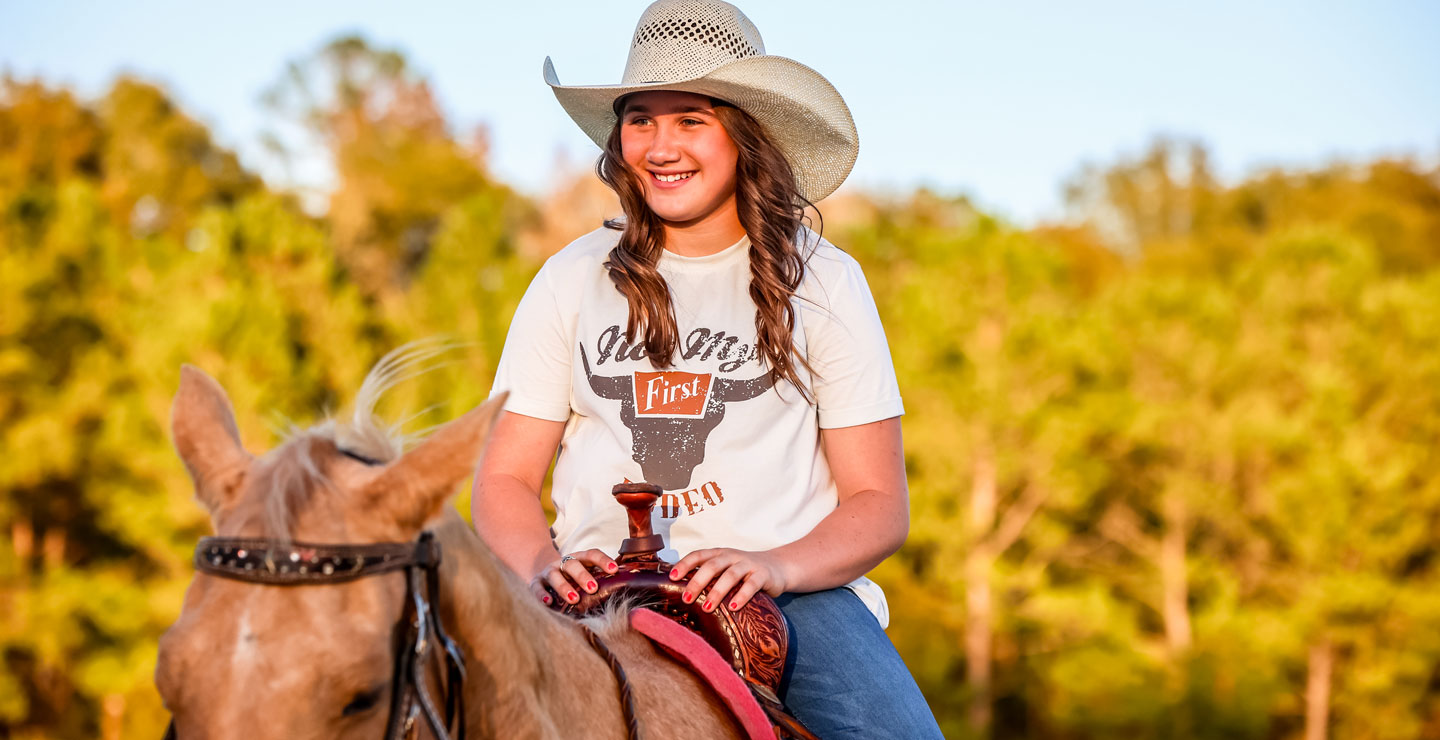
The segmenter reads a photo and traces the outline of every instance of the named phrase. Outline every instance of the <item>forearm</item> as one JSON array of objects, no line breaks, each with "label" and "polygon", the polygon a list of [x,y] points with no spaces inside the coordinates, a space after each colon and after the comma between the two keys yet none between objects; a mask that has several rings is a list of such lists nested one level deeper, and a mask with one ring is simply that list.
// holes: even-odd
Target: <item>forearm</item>
[{"label": "forearm", "polygon": [[540,493],[512,475],[496,473],[477,478],[472,497],[471,510],[475,529],[482,539],[508,567],[523,579],[529,580],[546,564],[555,560],[559,555],[549,534],[549,527],[540,500]]},{"label": "forearm", "polygon": [[784,566],[786,591],[811,592],[842,586],[862,576],[900,548],[907,536],[909,523],[908,498],[905,493],[884,492],[872,489],[857,492],[845,499],[804,537],[770,551]]}]

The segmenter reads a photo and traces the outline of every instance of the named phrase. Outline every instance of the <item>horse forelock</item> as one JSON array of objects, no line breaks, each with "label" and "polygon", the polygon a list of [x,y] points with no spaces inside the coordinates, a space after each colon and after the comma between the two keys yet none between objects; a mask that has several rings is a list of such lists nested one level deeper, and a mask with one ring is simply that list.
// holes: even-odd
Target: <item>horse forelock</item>
[{"label": "horse forelock", "polygon": [[409,435],[401,431],[408,419],[389,423],[376,414],[375,409],[383,395],[398,383],[437,368],[434,358],[457,347],[444,339],[426,339],[405,344],[382,357],[368,373],[356,395],[348,419],[330,419],[331,438],[340,448],[380,463],[387,463],[398,459],[407,448],[424,436],[424,431]]},{"label": "horse forelock", "polygon": [[434,368],[433,358],[456,347],[445,340],[429,339],[406,344],[385,355],[369,371],[354,399],[351,412],[340,417],[332,416],[307,429],[292,428],[281,445],[266,455],[261,464],[261,494],[263,498],[265,537],[291,539],[297,514],[318,495],[344,495],[327,474],[321,460],[317,459],[322,448],[350,454],[376,464],[387,464],[399,459],[407,448],[423,437],[423,433],[407,434],[402,431],[403,422],[388,422],[376,414],[375,409],[384,394],[399,383]]},{"label": "horse forelock", "polygon": [[326,424],[294,434],[280,446],[271,451],[260,461],[255,489],[263,506],[264,536],[284,540],[293,538],[296,515],[315,500],[317,496],[335,494],[339,491],[325,471],[317,454],[317,443],[333,442],[333,434]]}]

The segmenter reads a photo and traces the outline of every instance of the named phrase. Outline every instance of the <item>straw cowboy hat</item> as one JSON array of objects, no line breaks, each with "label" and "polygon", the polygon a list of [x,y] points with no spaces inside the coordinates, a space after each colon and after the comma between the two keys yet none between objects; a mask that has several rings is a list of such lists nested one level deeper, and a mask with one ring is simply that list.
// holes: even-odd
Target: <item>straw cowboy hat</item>
[{"label": "straw cowboy hat", "polygon": [[753,116],[785,155],[796,176],[801,195],[815,203],[833,192],[850,173],[858,153],[858,136],[851,113],[837,90],[818,72],[788,58],[766,54],[759,31],[738,8],[718,0],[660,0],[647,7],[637,24],[622,80],[619,85],[561,86],[549,56],[544,61],[544,78],[568,114],[595,143],[603,148],[617,119],[615,104],[623,95],[648,90],[674,90],[702,94],[733,104]]}]

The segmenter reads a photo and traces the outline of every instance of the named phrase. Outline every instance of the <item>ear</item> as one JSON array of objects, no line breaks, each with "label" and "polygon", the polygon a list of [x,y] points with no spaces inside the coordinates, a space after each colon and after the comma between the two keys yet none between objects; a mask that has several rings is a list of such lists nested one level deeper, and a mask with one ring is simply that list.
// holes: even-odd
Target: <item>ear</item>
[{"label": "ear", "polygon": [[441,507],[459,482],[474,471],[484,444],[508,397],[507,391],[492,398],[460,418],[445,425],[418,446],[393,463],[366,487],[367,498],[392,513],[397,523],[407,529],[418,530],[439,512]]},{"label": "ear", "polygon": [[180,384],[172,406],[171,423],[175,447],[195,483],[197,497],[212,514],[233,499],[253,458],[241,444],[232,406],[222,387],[206,373],[188,364],[182,366]]}]

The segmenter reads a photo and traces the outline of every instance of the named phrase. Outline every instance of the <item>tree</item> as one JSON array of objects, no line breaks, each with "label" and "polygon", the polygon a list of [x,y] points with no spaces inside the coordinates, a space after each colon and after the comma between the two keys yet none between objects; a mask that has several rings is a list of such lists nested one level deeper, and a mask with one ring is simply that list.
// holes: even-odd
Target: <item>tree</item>
[{"label": "tree", "polygon": [[483,150],[468,150],[453,138],[428,83],[413,71],[400,52],[375,48],[359,36],[336,38],[313,56],[291,63],[284,78],[265,96],[272,109],[302,125],[327,148],[338,181],[329,196],[328,215],[335,247],[357,284],[370,297],[383,300],[402,291],[428,254],[446,212],[490,184],[482,165]]},{"label": "tree", "polygon": [[967,690],[964,731],[983,737],[991,732],[995,701],[995,641],[1012,598],[998,604],[997,589],[1008,596],[1036,586],[1054,543],[1025,541],[1038,513],[1053,498],[1068,500],[1087,489],[1064,464],[1085,440],[1074,433],[1071,412],[1088,385],[1084,353],[1068,337],[1080,330],[1075,324],[1076,295],[1062,254],[971,210],[964,201],[946,201],[921,193],[910,201],[885,210],[874,226],[848,229],[841,241],[863,259],[889,332],[892,352],[907,401],[907,465],[913,498],[912,534],[904,557],[922,581],[934,584],[963,605],[959,641],[942,649],[962,652]]},{"label": "tree", "polygon": [[[0,676],[0,727],[19,732],[50,731],[69,738],[157,733],[161,712],[151,684],[155,640],[178,612],[194,542],[207,526],[166,438],[165,418],[181,362],[197,362],[219,373],[248,414],[241,422],[248,440],[265,437],[265,408],[304,418],[356,383],[375,354],[361,330],[363,310],[356,292],[341,281],[321,230],[279,197],[254,192],[259,180],[227,168],[207,169],[208,138],[152,89],[123,79],[98,107],[78,105],[70,96],[35,85],[8,87],[0,118],[8,172],[0,194],[0,269],[4,307],[0,321],[0,371],[6,390],[0,410],[0,443],[19,453],[0,458],[0,597],[7,605],[0,632],[5,661]],[[165,217],[145,227],[131,205],[152,197]],[[213,162],[234,162],[232,154],[216,151]]]}]

